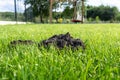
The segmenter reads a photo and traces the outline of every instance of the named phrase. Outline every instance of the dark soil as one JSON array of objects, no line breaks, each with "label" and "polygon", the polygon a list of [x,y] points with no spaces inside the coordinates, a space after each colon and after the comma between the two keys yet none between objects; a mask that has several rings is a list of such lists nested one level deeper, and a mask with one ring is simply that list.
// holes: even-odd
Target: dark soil
[{"label": "dark soil", "polygon": [[78,49],[79,47],[83,47],[81,48],[85,49],[85,46],[82,40],[78,39],[74,39],[69,33],[69,32],[65,34],[55,35],[53,35],[53,36],[46,40],[41,41],[43,42],[38,43],[38,47],[41,47],[43,45],[45,47],[50,47],[48,46],[53,45],[59,48],[59,49],[63,49],[65,47],[71,47],[73,49]]},{"label": "dark soil", "polygon": [[10,44],[11,46],[24,45],[31,45],[35,43],[36,42],[34,42],[31,40],[13,40],[15,41],[11,41]]},{"label": "dark soil", "polygon": [[[85,49],[85,46],[82,40],[78,39],[74,39],[70,34],[69,32],[65,34],[55,35],[54,35],[51,37],[38,43],[37,44],[39,49],[42,45],[43,46],[46,48],[49,48],[49,46],[53,45],[58,48],[61,49],[66,48],[64,47],[69,47],[73,49],[79,49],[79,47],[82,47],[82,49]],[[37,43],[31,40],[15,40],[10,42],[10,46],[14,47],[13,46],[16,47],[14,46],[21,45],[32,45]]]}]

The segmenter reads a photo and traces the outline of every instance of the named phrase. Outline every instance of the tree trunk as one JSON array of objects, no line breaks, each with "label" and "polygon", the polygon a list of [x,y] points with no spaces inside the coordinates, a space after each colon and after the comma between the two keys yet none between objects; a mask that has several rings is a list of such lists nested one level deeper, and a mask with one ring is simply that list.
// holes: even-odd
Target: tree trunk
[{"label": "tree trunk", "polygon": [[42,16],[41,14],[40,17],[40,22],[43,23]]},{"label": "tree trunk", "polygon": [[49,18],[51,24],[52,22],[52,2],[54,1],[50,0],[49,0],[50,2],[49,14]]},{"label": "tree trunk", "polygon": [[40,22],[43,23],[42,11],[40,8]]}]

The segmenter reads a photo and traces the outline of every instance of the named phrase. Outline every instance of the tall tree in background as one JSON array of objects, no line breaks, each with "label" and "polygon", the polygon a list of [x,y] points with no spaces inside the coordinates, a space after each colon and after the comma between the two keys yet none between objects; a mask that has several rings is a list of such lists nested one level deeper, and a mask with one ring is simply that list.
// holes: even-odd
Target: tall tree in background
[{"label": "tall tree in background", "polygon": [[50,3],[49,14],[50,23],[52,23],[52,10],[53,0],[49,0]]},{"label": "tall tree in background", "polygon": [[64,18],[71,19],[73,16],[74,8],[70,8],[68,5],[62,13],[63,17],[64,15]]},{"label": "tall tree in background", "polygon": [[[36,16],[40,16],[40,22],[43,22],[43,16],[48,16],[49,13],[50,23],[52,23],[52,10],[53,10],[53,5],[55,2],[58,2],[59,3],[69,2],[69,3],[72,3],[74,0],[25,0],[25,3],[26,5],[30,5],[33,11],[33,14],[36,17]],[[83,10],[84,10],[84,8],[82,8],[82,12],[83,13],[82,16],[84,16],[84,11]],[[83,7],[84,7],[84,1],[86,1],[86,0],[82,0],[83,1]],[[77,0],[76,1],[77,1]],[[82,18],[83,18],[83,17]],[[83,20],[83,19],[82,19]]]},{"label": "tall tree in background", "polygon": [[47,0],[25,0],[25,4],[30,5],[33,11],[34,18],[35,17],[40,16],[40,22],[43,22],[43,16],[48,16],[49,5],[49,1]]},{"label": "tall tree in background", "polygon": [[56,2],[63,2],[67,0],[49,0],[50,4],[49,2],[50,5],[49,10],[49,15],[50,23],[52,23],[52,14],[53,4]]},{"label": "tall tree in background", "polygon": [[[66,2],[74,4],[73,3],[80,0],[51,0],[50,1],[50,7],[49,11],[50,15],[50,24],[52,21],[52,4],[56,1],[61,2],[59,3],[63,2],[62,3]],[[84,9],[85,5],[84,7],[84,2],[88,1],[86,0],[81,0],[82,1],[82,5],[81,9],[82,13],[82,20],[81,18],[83,24],[84,13],[85,15],[85,9],[84,11],[85,7]]]}]

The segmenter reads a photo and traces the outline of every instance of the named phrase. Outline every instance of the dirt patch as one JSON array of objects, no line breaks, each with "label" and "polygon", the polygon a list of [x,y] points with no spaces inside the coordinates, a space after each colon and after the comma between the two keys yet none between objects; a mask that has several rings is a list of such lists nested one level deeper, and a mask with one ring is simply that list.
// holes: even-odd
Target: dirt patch
[{"label": "dirt patch", "polygon": [[24,45],[31,45],[35,43],[36,42],[34,42],[31,40],[13,40],[15,41],[11,41],[10,44],[11,46]]},{"label": "dirt patch", "polygon": [[52,45],[53,45],[58,48],[61,49],[66,48],[64,47],[69,47],[73,49],[79,49],[79,47],[82,47],[82,49],[85,49],[85,46],[82,40],[78,39],[74,39],[70,34],[69,32],[65,34],[55,35],[54,35],[51,37],[38,43],[35,42],[31,40],[15,40],[10,42],[10,46],[25,45],[30,45],[37,44],[39,49],[40,47],[45,46],[43,47],[47,48]]},{"label": "dirt patch", "polygon": [[59,48],[59,49],[63,49],[65,47],[71,47],[73,49],[78,49],[79,47],[83,47],[81,48],[85,49],[85,46],[82,40],[78,39],[74,39],[70,34],[69,32],[65,34],[55,35],[53,35],[53,36],[46,40],[41,41],[43,42],[38,43],[38,47],[41,47],[43,45],[45,47],[50,47],[48,46],[53,45]]}]

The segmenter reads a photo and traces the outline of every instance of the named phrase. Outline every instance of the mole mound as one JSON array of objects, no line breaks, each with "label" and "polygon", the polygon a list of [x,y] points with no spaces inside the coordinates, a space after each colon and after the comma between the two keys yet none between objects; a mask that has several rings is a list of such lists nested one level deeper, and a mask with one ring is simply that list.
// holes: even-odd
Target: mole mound
[{"label": "mole mound", "polygon": [[[49,46],[53,45],[58,48],[61,49],[63,49],[65,47],[69,47],[73,49],[79,49],[79,47],[82,47],[82,49],[85,49],[85,46],[82,40],[78,39],[74,39],[70,34],[69,32],[65,34],[55,35],[54,35],[46,40],[44,40],[39,43],[36,44],[38,44],[38,48],[42,47],[43,45],[45,48],[49,48]],[[18,45],[32,45],[37,43],[35,42],[34,42],[31,40],[14,40],[10,42],[10,46],[15,47]]]},{"label": "mole mound", "polygon": [[53,45],[59,48],[60,49],[64,48],[65,47],[71,47],[73,49],[79,49],[77,48],[82,47],[84,50],[85,48],[83,41],[79,39],[75,39],[71,36],[69,32],[65,34],[55,35],[53,35],[53,36],[46,40],[41,41],[43,42],[38,43],[38,47],[41,47],[43,45],[45,47],[49,47],[47,46]]},{"label": "mole mound", "polygon": [[15,41],[11,41],[10,44],[11,46],[22,45],[31,45],[35,43],[31,40],[13,40]]}]

